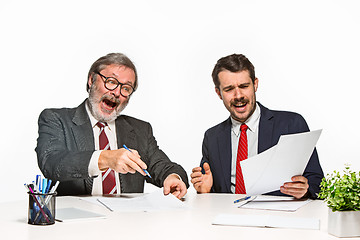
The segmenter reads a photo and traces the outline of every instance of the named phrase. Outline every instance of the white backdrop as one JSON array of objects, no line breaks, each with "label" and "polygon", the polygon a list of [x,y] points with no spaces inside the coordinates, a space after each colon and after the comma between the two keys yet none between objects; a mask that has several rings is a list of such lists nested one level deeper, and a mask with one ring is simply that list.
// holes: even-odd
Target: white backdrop
[{"label": "white backdrop", "polygon": [[46,107],[76,107],[88,96],[85,89],[87,73],[92,63],[98,58],[110,52],[122,52],[133,60],[138,70],[140,86],[123,113],[151,122],[159,145],[173,161],[180,163],[188,173],[200,162],[203,135],[206,129],[226,119],[229,114],[215,93],[211,77],[212,68],[219,58],[234,53],[244,53],[255,66],[259,84],[257,100],[272,109],[296,111],[304,116],[311,130],[324,129],[317,146],[321,163],[325,173],[338,169],[342,170],[345,163],[350,163],[355,170],[360,170],[360,144],[358,140],[360,133],[357,123],[359,119],[359,68],[360,42],[359,25],[360,19],[358,1],[334,0],[316,1],[312,0],[292,1],[267,0],[247,1],[196,1],[192,0],[174,1],[122,1],[118,0],[88,1],[12,1],[1,1],[0,14],[1,117],[1,173],[0,181],[2,192],[8,194],[0,202],[27,197],[22,184],[32,181],[39,172],[34,149],[36,145],[38,115]]}]

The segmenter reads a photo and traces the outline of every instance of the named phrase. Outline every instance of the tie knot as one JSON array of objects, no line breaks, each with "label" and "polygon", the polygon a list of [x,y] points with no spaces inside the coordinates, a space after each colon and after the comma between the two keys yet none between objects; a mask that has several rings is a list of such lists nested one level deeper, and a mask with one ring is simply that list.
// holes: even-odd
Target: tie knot
[{"label": "tie knot", "polygon": [[107,127],[107,123],[105,123],[97,122],[96,125],[101,129],[103,129],[106,125]]},{"label": "tie knot", "polygon": [[248,127],[246,124],[242,124],[240,127],[241,132],[246,131]]}]

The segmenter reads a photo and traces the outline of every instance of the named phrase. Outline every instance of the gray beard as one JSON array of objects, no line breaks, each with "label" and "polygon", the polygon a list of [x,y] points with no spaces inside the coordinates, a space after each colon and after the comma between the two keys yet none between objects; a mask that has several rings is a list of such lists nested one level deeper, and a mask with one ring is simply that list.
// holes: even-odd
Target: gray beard
[{"label": "gray beard", "polygon": [[117,117],[121,114],[122,110],[126,107],[127,104],[112,112],[110,115],[106,116],[103,115],[96,106],[98,105],[101,98],[100,96],[97,96],[97,89],[95,85],[96,84],[93,84],[90,89],[88,101],[87,101],[89,109],[92,114],[94,118],[100,122],[108,122],[115,121]]}]

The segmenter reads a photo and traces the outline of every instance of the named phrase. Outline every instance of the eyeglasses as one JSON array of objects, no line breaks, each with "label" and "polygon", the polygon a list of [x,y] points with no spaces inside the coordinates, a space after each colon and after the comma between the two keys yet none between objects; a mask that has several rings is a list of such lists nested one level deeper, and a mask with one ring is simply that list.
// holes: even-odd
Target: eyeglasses
[{"label": "eyeglasses", "polygon": [[112,77],[106,77],[100,73],[98,72],[95,73],[97,74],[103,78],[105,88],[111,91],[114,90],[120,85],[120,94],[124,97],[129,97],[135,90],[132,85],[120,83],[116,78]]}]

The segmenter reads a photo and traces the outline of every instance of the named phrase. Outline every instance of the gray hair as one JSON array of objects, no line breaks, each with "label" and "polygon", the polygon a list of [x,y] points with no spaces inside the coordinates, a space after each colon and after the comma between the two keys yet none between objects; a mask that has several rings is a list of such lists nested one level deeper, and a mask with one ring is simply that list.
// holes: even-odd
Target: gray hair
[{"label": "gray hair", "polygon": [[[138,86],[138,77],[137,72],[135,66],[131,60],[125,55],[121,53],[110,53],[105,56],[99,58],[98,60],[93,63],[89,71],[88,76],[88,80],[91,76],[92,78],[92,83],[96,79],[95,74],[100,72],[101,71],[106,68],[106,66],[113,64],[117,65],[121,65],[129,68],[133,70],[135,74],[135,77],[134,90],[136,90]],[[87,91],[89,92],[90,87],[88,81],[87,82]]]}]

